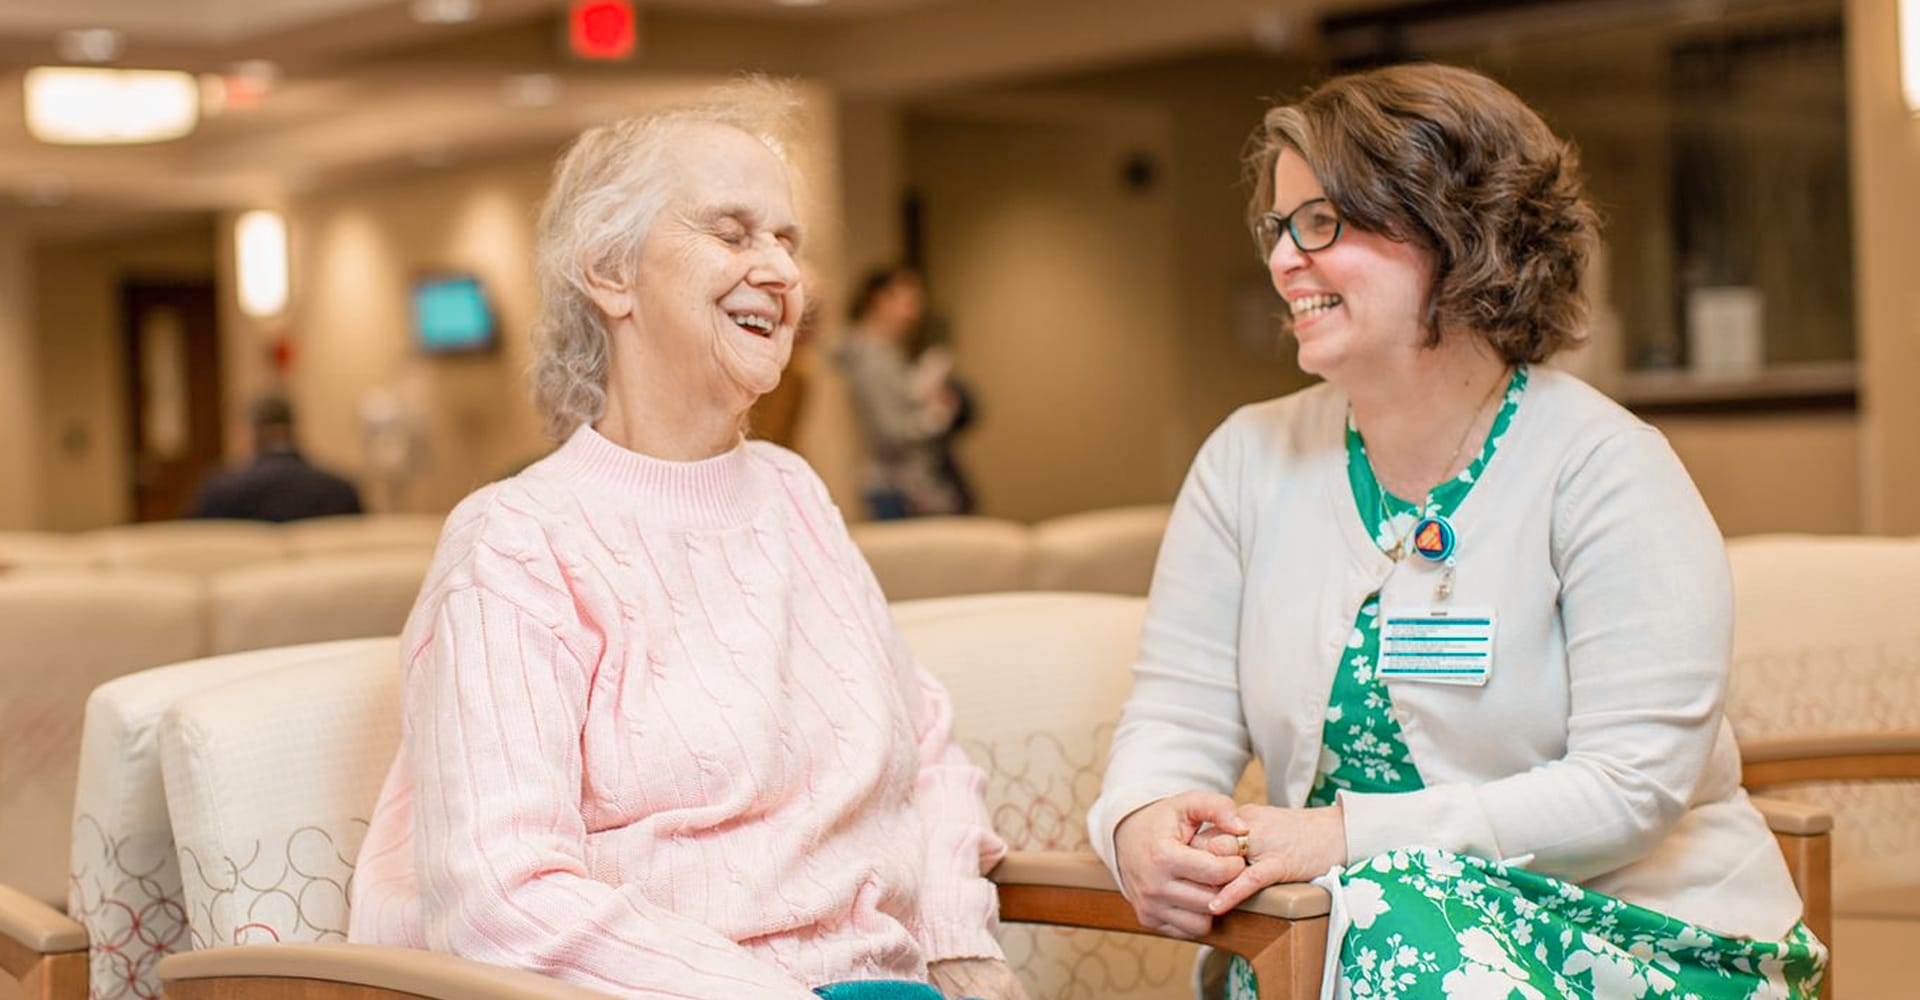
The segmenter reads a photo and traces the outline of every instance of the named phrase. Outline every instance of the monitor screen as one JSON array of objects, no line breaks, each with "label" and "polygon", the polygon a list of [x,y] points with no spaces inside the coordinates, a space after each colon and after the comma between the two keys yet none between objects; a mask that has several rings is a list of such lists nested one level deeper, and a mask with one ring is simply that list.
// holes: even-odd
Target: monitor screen
[{"label": "monitor screen", "polygon": [[417,280],[412,288],[411,303],[414,337],[419,349],[431,353],[446,353],[487,350],[494,345],[497,333],[492,311],[479,277],[470,273],[434,275]]}]

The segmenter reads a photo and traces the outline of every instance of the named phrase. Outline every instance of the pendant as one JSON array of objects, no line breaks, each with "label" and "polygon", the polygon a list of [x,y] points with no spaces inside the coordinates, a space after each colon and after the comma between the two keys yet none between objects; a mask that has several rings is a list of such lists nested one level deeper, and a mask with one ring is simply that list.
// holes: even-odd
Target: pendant
[{"label": "pendant", "polygon": [[1456,533],[1450,522],[1443,515],[1429,514],[1416,524],[1412,535],[1414,551],[1424,558],[1436,562],[1447,561],[1452,555],[1456,545]]}]

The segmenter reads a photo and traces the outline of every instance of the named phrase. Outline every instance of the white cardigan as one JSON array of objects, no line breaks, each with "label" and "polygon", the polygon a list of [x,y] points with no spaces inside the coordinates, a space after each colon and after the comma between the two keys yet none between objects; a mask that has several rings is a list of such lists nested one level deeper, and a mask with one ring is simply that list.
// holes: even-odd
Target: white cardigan
[{"label": "white cardigan", "polygon": [[[1498,617],[1492,673],[1484,688],[1392,681],[1393,710],[1426,788],[1407,794],[1341,794],[1350,862],[1401,846],[1430,846],[1492,859],[1526,859],[1528,867],[1723,933],[1779,939],[1800,916],[1801,904],[1770,832],[1739,786],[1739,757],[1723,708],[1731,635],[1731,585],[1720,534],[1684,469],[1659,433],[1569,374],[1537,366],[1509,431],[1452,520],[1459,535],[1453,607],[1493,607]],[[1182,487],[1156,567],[1132,693],[1114,738],[1102,794],[1088,814],[1094,849],[1113,866],[1113,830],[1122,818],[1155,799],[1189,789],[1230,792],[1252,753],[1265,765],[1269,802],[1301,806],[1315,777],[1332,680],[1364,597],[1384,587],[1383,606],[1431,605],[1439,567],[1414,557],[1396,566],[1379,551],[1360,521],[1346,476],[1345,396],[1322,385],[1239,410],[1209,437]]]}]

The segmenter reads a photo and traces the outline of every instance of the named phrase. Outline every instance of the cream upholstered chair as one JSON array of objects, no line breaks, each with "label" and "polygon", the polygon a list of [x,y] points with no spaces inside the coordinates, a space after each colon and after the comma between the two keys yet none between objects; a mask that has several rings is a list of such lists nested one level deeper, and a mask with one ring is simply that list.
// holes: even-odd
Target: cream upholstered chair
[{"label": "cream upholstered chair", "polygon": [[240,566],[283,558],[288,554],[287,540],[280,525],[242,520],[182,520],[149,522],[99,529],[89,533],[103,566],[115,569],[149,570],[203,576]]},{"label": "cream upholstered chair", "polygon": [[1032,529],[1033,561],[1031,585],[1033,589],[1097,592],[1145,596],[1148,590],[1159,549],[1171,511],[1170,505],[1159,504],[1097,510],[1054,518],[1035,524]]},{"label": "cream upholstered chair", "polygon": [[[176,702],[161,737],[167,792],[184,879],[185,908],[196,950],[168,956],[159,966],[171,1000],[245,997],[594,997],[598,994],[530,975],[418,952],[339,944],[346,923],[345,888],[377,791],[398,741],[397,668],[382,657],[351,655],[245,678]],[[902,610],[904,626],[917,649],[956,685],[963,725],[997,726],[1006,741],[972,747],[995,754],[996,814],[1018,843],[1070,844],[1080,837],[1074,803],[1098,777],[1081,769],[1096,752],[1086,700],[1115,708],[1126,684],[1106,676],[1124,670],[1138,626],[1140,602],[1095,595],[994,596],[971,608],[963,603]],[[1018,851],[996,871],[1006,919],[1138,930],[1129,908],[1090,854]],[[1280,887],[1223,921],[1216,943],[1280,957],[1266,942],[1279,939],[1318,945],[1325,895],[1308,887]],[[1003,700],[1011,677],[1038,708],[995,723],[990,704]],[[1087,990],[1038,996],[1112,996],[1106,984],[1128,978],[1123,964],[1108,966]],[[1038,960],[1047,975],[1067,974],[1084,937]],[[1029,790],[1060,798],[1029,810],[1015,803]],[[1055,948],[1042,939],[1027,954]],[[219,945],[282,942],[229,949]]]},{"label": "cream upholstered chair", "polygon": [[168,575],[136,573],[47,573],[0,577],[0,735],[0,830],[4,830],[4,850],[0,850],[0,883],[55,907],[63,904],[67,895],[66,863],[85,703],[93,688],[123,674],[200,655],[205,649],[199,590],[192,580]]},{"label": "cream upholstered chair", "polygon": [[370,652],[397,658],[397,640],[382,638],[267,650],[188,661],[134,673],[102,684],[88,697],[72,817],[66,915],[32,899],[0,897],[0,954],[8,951],[8,940],[23,960],[20,969],[8,968],[17,980],[38,979],[28,995],[47,1000],[159,998],[158,959],[187,946],[180,874],[162,784],[156,732],[163,711],[177,698],[255,673],[324,658]]},{"label": "cream upholstered chair", "polygon": [[1728,547],[1735,580],[1736,624],[1728,713],[1742,746],[1746,785],[1827,810],[1834,816],[1831,937],[1837,971],[1849,1000],[1912,996],[1905,955],[1920,935],[1920,617],[1913,613],[1913,595],[1920,590],[1920,539],[1793,536],[1757,536],[1732,540]]},{"label": "cream upholstered chair", "polygon": [[207,586],[210,652],[221,653],[339,639],[398,634],[419,592],[433,554],[431,549],[397,549],[385,551],[343,552],[241,567],[210,576]]},{"label": "cream upholstered chair", "polygon": [[[1100,788],[1109,743],[1129,689],[1145,602],[1143,598],[1081,593],[1013,593],[955,597],[895,604],[896,621],[919,660],[947,686],[955,706],[955,733],[972,759],[988,773],[987,801],[996,829],[1014,851],[1073,852],[1082,857],[1102,888],[1111,888],[1104,869],[1092,860],[1084,818]],[[1032,996],[1072,1000],[1179,1000],[1190,997],[1195,945],[1165,938],[1073,928],[1015,925],[1003,930],[1003,943]],[[1287,949],[1308,943],[1316,961],[1324,935],[1325,893],[1309,887],[1288,887],[1284,914],[1303,918],[1300,927],[1285,926]],[[1135,926],[1130,908],[1110,914],[1118,928],[1131,930]],[[1317,989],[1318,965],[1310,976]]]},{"label": "cream upholstered chair", "polygon": [[850,526],[850,534],[867,560],[889,600],[894,601],[977,593],[1027,590],[1031,564],[1031,542],[1028,528],[1018,522],[977,516],[953,516],[860,523]]},{"label": "cream upholstered chair", "polygon": [[444,515],[390,513],[321,517],[288,522],[281,529],[291,553],[297,557],[338,554],[348,552],[432,550],[437,544],[444,521]]}]

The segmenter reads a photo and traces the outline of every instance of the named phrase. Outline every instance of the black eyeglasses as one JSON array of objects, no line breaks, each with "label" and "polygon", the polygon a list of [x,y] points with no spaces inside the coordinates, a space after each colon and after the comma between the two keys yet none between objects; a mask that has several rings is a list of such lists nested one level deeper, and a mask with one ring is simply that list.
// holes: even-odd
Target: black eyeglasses
[{"label": "black eyeglasses", "polygon": [[1303,203],[1285,216],[1275,212],[1262,213],[1254,222],[1253,236],[1263,259],[1271,256],[1283,233],[1289,234],[1299,251],[1307,253],[1323,250],[1332,245],[1341,235],[1343,224],[1338,212],[1327,198],[1315,198]]}]

